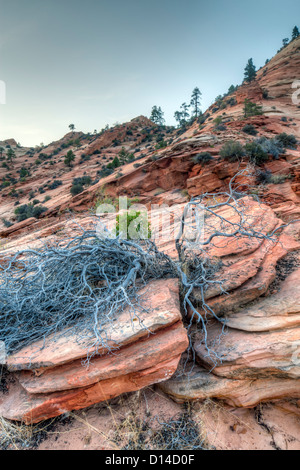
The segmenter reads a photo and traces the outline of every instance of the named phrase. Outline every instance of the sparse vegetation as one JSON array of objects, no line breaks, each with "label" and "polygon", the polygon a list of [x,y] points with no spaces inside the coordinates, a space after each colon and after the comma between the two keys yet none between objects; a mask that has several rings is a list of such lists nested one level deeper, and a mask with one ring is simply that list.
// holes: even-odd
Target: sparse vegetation
[{"label": "sparse vegetation", "polygon": [[75,160],[75,156],[72,150],[69,150],[66,156],[65,157],[64,162],[66,166],[71,167],[74,160]]},{"label": "sparse vegetation", "polygon": [[257,141],[253,141],[255,142],[250,142],[245,145],[245,153],[252,163],[256,165],[260,165],[268,160],[269,157],[268,154]]},{"label": "sparse vegetation", "polygon": [[60,180],[54,180],[52,183],[48,184],[48,188],[49,190],[53,190],[62,185],[64,183]]},{"label": "sparse vegetation", "polygon": [[212,155],[208,152],[202,152],[193,157],[193,161],[198,164],[205,164],[209,163],[213,159]]},{"label": "sparse vegetation", "polygon": [[250,135],[254,136],[258,134],[258,132],[252,124],[247,124],[243,127],[242,131],[247,134]]},{"label": "sparse vegetation", "polygon": [[83,192],[86,187],[91,185],[92,181],[91,177],[89,176],[82,176],[84,177],[75,178],[72,183],[72,185],[70,191],[72,195],[73,196],[77,195]]},{"label": "sparse vegetation", "polygon": [[249,83],[253,81],[256,77],[256,68],[253,62],[253,60],[254,59],[250,58],[245,68],[244,76],[244,80]]},{"label": "sparse vegetation", "polygon": [[297,142],[298,144],[296,137],[293,135],[289,135],[285,133],[282,133],[277,136],[276,137],[276,141],[280,143],[286,149],[296,149],[297,147]]},{"label": "sparse vegetation", "polygon": [[256,104],[247,99],[245,99],[244,106],[244,117],[247,118],[253,116],[262,115],[263,113],[262,106]]},{"label": "sparse vegetation", "polygon": [[227,142],[223,145],[223,146],[220,151],[220,156],[225,159],[227,159],[231,161],[236,161],[240,159],[244,156],[245,156],[245,151],[243,145],[239,142],[237,142],[232,140]]},{"label": "sparse vegetation", "polygon": [[20,222],[32,217],[37,218],[39,218],[41,214],[47,210],[47,208],[40,205],[41,206],[34,205],[33,203],[29,203],[29,204],[22,205],[16,208],[15,211],[16,218],[18,222]]}]

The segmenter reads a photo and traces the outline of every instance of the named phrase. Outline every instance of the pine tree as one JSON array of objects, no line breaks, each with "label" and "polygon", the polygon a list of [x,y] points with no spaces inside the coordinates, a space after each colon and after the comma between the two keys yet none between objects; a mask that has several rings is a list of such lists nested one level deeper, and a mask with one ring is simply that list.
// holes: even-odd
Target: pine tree
[{"label": "pine tree", "polygon": [[295,26],[292,33],[292,40],[293,40],[297,39],[300,35],[300,32],[298,27],[296,26]]},{"label": "pine tree", "polygon": [[247,99],[245,99],[244,104],[244,117],[247,118],[253,116],[261,115],[263,114],[263,110],[262,106],[256,104]]},{"label": "pine tree", "polygon": [[181,110],[182,116],[182,120],[184,124],[185,125],[189,119],[190,117],[190,115],[188,111],[189,107],[190,106],[185,103],[183,103],[180,108],[182,111]]},{"label": "pine tree", "polygon": [[71,151],[73,150],[69,150],[66,156],[65,157],[64,161],[65,165],[69,166],[70,167],[72,166],[72,162],[75,160],[75,156],[73,152]]},{"label": "pine tree", "polygon": [[182,113],[180,111],[176,111],[174,114],[174,117],[176,121],[177,121],[179,126],[181,126],[182,120]]},{"label": "pine tree", "polygon": [[228,90],[227,95],[229,95],[233,93],[237,90],[238,87],[233,85],[231,85]]},{"label": "pine tree", "polygon": [[283,42],[283,46],[284,48],[288,45],[290,41],[289,38],[284,38],[282,42]]},{"label": "pine tree", "polygon": [[123,165],[133,160],[134,159],[134,155],[133,154],[126,151],[125,147],[122,147],[122,148],[118,155],[119,162],[122,166]]},{"label": "pine tree", "polygon": [[7,155],[6,156],[8,161],[11,162],[12,162],[12,161],[15,157],[16,156],[14,151],[12,151],[14,150],[10,148],[7,152]]},{"label": "pine tree", "polygon": [[153,106],[150,118],[151,122],[152,121],[156,124],[160,126],[163,126],[165,122],[164,115],[164,114],[162,111],[161,107]]},{"label": "pine tree", "polygon": [[177,121],[180,127],[185,127],[190,117],[190,115],[188,111],[189,107],[190,106],[185,103],[183,103],[180,108],[182,110],[180,111],[176,111],[174,115],[175,120]]},{"label": "pine tree", "polygon": [[253,62],[253,61],[252,57],[248,62],[245,68],[245,74],[244,72],[245,81],[249,83],[255,79],[256,77],[256,68]]},{"label": "pine tree", "polygon": [[190,105],[193,109],[193,114],[197,119],[200,113],[201,98],[202,94],[198,87],[197,87],[193,90],[191,98]]}]

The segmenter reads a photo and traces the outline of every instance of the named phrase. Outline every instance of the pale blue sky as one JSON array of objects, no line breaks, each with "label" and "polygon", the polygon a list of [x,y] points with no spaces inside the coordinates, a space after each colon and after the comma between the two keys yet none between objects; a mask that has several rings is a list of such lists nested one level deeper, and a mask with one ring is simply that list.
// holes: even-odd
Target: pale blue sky
[{"label": "pale blue sky", "polygon": [[224,93],[230,85],[241,83],[246,62],[252,56],[258,68],[281,47],[282,39],[289,36],[296,23],[300,27],[300,0],[252,0],[248,2],[235,0],[184,0],[139,0],[0,0],[0,80],[5,80],[7,87],[7,105],[0,105],[0,140],[13,137],[23,145],[33,145],[58,139],[68,131],[68,124],[75,123],[76,129],[86,132],[101,129],[107,123],[123,122],[142,114],[149,116],[153,105],[162,106],[168,124],[174,124],[173,114],[185,100],[189,102],[192,89],[197,85],[203,93],[203,109],[207,108],[218,94]]}]

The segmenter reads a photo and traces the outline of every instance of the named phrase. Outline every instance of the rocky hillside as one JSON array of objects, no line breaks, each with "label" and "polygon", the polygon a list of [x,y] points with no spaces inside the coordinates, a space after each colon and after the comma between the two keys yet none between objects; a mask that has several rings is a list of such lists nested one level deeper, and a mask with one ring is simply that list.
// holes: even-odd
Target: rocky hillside
[{"label": "rocky hillside", "polygon": [[[182,326],[179,302],[178,282],[173,279],[156,281],[150,287],[149,302],[158,307],[145,321],[148,329],[157,334],[146,337],[144,328],[133,333],[121,328],[106,333],[109,338],[119,337],[120,352],[113,361],[101,351],[88,373],[80,366],[88,347],[85,343],[78,346],[76,338],[61,339],[54,347],[48,339],[42,350],[39,342],[3,359],[3,364],[15,378],[7,393],[0,397],[0,414],[9,419],[33,423],[76,409],[80,409],[110,398],[157,383],[162,391],[178,402],[212,399],[224,400],[230,407],[253,408],[264,402],[284,401],[289,410],[300,416],[300,372],[299,355],[300,333],[300,162],[300,106],[292,102],[293,84],[300,68],[300,37],[285,47],[258,72],[255,80],[218,99],[195,123],[183,129],[159,127],[143,116],[93,135],[73,132],[43,148],[23,149],[14,140],[2,142],[0,208],[2,257],[9,256],[21,248],[35,247],[58,240],[73,233],[75,223],[88,228],[98,203],[114,200],[123,194],[138,203],[176,205],[181,208],[194,197],[227,190],[232,178],[244,169],[238,180],[240,194],[237,205],[242,204],[252,230],[266,237],[250,241],[246,235],[230,244],[222,237],[205,253],[218,267],[214,276],[222,281],[222,289],[211,288],[205,291],[205,305],[226,323],[226,335],[219,321],[210,319],[207,323],[207,344],[195,325],[191,327],[196,363],[191,373],[187,373],[185,351],[188,345],[186,330]],[[229,206],[218,211],[218,216],[235,223],[235,215]],[[158,246],[175,259],[177,255],[171,240]],[[200,317],[207,317],[198,293],[194,291],[194,300]],[[75,158],[69,162],[64,159],[70,150]],[[8,162],[5,155],[10,148],[14,154]],[[266,238],[273,233],[279,234],[275,241]],[[207,351],[207,347],[214,352],[214,361]],[[195,314],[189,310],[188,315],[188,323]],[[178,366],[181,373],[173,375]]]}]

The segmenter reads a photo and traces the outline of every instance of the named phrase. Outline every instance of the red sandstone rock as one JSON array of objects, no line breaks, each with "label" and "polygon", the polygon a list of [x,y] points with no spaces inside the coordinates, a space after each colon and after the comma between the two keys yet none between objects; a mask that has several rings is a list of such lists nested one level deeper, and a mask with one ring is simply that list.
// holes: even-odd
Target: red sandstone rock
[{"label": "red sandstone rock", "polygon": [[8,395],[4,396],[0,402],[0,415],[11,420],[21,421],[27,424],[33,424],[66,413],[67,411],[76,410],[88,407],[96,403],[108,400],[127,392],[138,390],[155,383],[166,380],[172,376],[177,368],[181,355],[160,363],[156,363],[153,367],[115,378],[101,381],[90,387],[77,389],[64,392],[48,394],[28,394],[22,386],[17,383],[12,386]]},{"label": "red sandstone rock", "polygon": [[261,101],[263,97],[263,91],[257,81],[255,81],[247,85],[246,83],[241,86],[236,93],[236,99],[238,104],[244,104],[245,100],[246,99],[247,99],[253,102],[257,103]]},{"label": "red sandstone rock", "polygon": [[[136,316],[136,322],[132,317],[132,313],[127,309],[122,312],[113,328],[108,325],[107,333],[108,343],[111,347],[121,347],[132,343],[140,339],[148,336],[149,332],[156,332],[181,320],[178,293],[178,281],[173,279],[168,280],[154,281],[145,287],[140,293],[143,297],[143,306],[151,311],[140,310],[135,314],[139,316],[140,322]],[[86,358],[87,354],[93,352],[91,346],[94,342],[94,338],[83,340],[73,335],[72,333],[64,332],[63,335],[59,334],[56,339],[52,337],[47,338],[45,342],[41,341],[34,344],[23,349],[14,355],[7,357],[6,364],[10,370],[30,370],[58,366],[79,359]],[[108,351],[100,348],[97,351],[98,354],[104,354]]]},{"label": "red sandstone rock", "polygon": [[81,360],[71,362],[61,366],[45,370],[41,375],[37,375],[33,372],[27,371],[23,371],[17,374],[18,380],[28,393],[34,394],[41,393],[48,393],[61,391],[90,386],[97,382],[114,378],[117,380],[118,377],[151,367],[157,363],[166,361],[172,357],[176,357],[188,347],[188,342],[187,333],[181,322],[180,322],[150,335],[146,338],[126,347],[121,348],[113,353],[92,358],[89,365],[83,365]]},{"label": "red sandstone rock", "polygon": [[[229,328],[224,336],[221,335],[223,326],[219,323],[214,323],[208,326],[208,347],[215,352],[208,357],[205,345],[198,340],[194,346],[199,362],[209,369],[213,366],[213,371],[216,375],[228,378],[241,379],[251,379],[270,378],[275,377],[283,379],[300,379],[300,327],[261,333],[246,332]],[[215,362],[212,358],[216,357]]]},{"label": "red sandstone rock", "polygon": [[283,233],[276,244],[270,247],[257,274],[242,285],[228,294],[209,299],[207,303],[212,310],[217,314],[222,316],[223,315],[241,308],[266,293],[271,283],[275,280],[276,274],[276,266],[279,260],[283,258],[290,252],[300,249],[299,242],[285,233]]},{"label": "red sandstone rock", "polygon": [[278,292],[258,301],[249,307],[245,307],[236,313],[232,313],[225,318],[229,327],[245,331],[250,331],[254,332],[267,331],[285,328],[300,327],[300,269],[297,269],[284,280],[279,288]]},{"label": "red sandstone rock", "polygon": [[146,386],[166,380],[172,376],[176,369],[181,356],[189,344],[187,333],[181,322],[178,294],[178,280],[154,281],[145,288],[143,306],[148,311],[136,312],[134,316],[127,311],[122,312],[114,329],[108,328],[106,333],[110,342],[117,341],[119,348],[111,354],[107,354],[107,350],[99,350],[88,366],[83,363],[87,356],[87,344],[79,344],[64,336],[56,343],[48,339],[44,349],[40,345],[36,344],[29,348],[25,348],[13,357],[6,358],[10,369],[29,369],[11,375],[16,380],[9,385],[9,393],[0,395],[0,415],[8,419],[23,421],[27,424],[35,423],[61,414],[67,411],[79,409],[117,396],[123,393],[141,389]]}]

